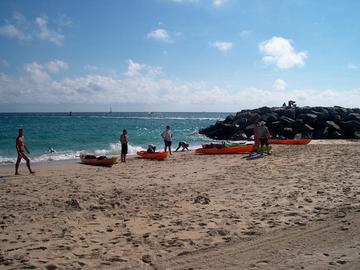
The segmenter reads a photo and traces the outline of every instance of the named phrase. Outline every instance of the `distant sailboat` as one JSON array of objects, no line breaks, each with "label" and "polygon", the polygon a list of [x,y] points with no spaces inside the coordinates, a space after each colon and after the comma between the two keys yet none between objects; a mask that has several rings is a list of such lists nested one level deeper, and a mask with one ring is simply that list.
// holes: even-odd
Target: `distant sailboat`
[{"label": "distant sailboat", "polygon": [[110,106],[109,114],[113,113],[112,112],[112,107]]}]

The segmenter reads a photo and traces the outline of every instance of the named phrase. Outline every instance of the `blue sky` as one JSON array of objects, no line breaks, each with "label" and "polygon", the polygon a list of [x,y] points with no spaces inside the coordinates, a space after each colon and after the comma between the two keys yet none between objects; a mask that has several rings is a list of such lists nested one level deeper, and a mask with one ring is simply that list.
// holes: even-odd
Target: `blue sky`
[{"label": "blue sky", "polygon": [[360,9],[360,1],[311,0],[265,0],[261,1],[209,0],[60,1],[5,1],[0,1],[0,111],[107,111],[111,103],[114,111],[236,111],[246,108],[281,105],[285,100],[294,99],[300,105],[310,105],[358,107],[360,99],[360,18],[357,13]]}]

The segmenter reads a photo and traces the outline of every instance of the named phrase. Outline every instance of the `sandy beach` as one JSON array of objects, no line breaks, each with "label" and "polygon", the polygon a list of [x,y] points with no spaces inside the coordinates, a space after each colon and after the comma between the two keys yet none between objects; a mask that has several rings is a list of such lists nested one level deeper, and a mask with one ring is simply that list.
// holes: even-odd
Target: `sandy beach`
[{"label": "sandy beach", "polygon": [[14,176],[14,167],[0,166],[0,269],[360,269],[360,143],[356,141],[322,141],[303,146],[273,146],[273,155],[251,160],[241,155],[209,156],[195,156],[194,151],[175,154],[166,161],[152,161],[131,157],[126,164],[118,164],[110,168],[96,167],[79,164],[34,164],[35,175],[28,175],[25,164],[21,165],[20,176]]}]

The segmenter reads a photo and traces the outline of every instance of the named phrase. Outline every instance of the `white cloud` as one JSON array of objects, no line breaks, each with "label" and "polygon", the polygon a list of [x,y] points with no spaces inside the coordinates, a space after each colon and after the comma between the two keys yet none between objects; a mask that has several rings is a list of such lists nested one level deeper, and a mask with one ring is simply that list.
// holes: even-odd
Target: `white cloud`
[{"label": "white cloud", "polygon": [[50,76],[49,73],[54,74],[58,73],[67,69],[68,68],[68,64],[60,60],[55,60],[51,61],[46,64],[40,64],[36,62],[28,63],[30,64],[25,64],[24,69],[26,73],[31,79],[33,81],[37,83],[41,83],[46,82],[50,80]]},{"label": "white cloud", "polygon": [[219,7],[225,4],[228,0],[212,0],[212,2],[213,6],[218,7]]},{"label": "white cloud", "polygon": [[38,33],[38,37],[42,40],[48,41],[54,43],[59,46],[63,44],[64,40],[64,35],[55,30],[49,28],[48,25],[48,21],[46,17],[37,17],[35,20],[35,22],[38,27],[39,32]]},{"label": "white cloud", "polygon": [[259,49],[265,56],[261,59],[266,63],[274,64],[280,69],[288,69],[294,67],[300,67],[304,65],[307,57],[307,52],[296,52],[292,44],[291,40],[280,37],[273,37],[269,40],[264,41],[259,45]]},{"label": "white cloud", "polygon": [[10,38],[18,39],[19,40],[23,40],[27,38],[26,34],[15,26],[11,24],[6,24],[8,25],[0,26],[0,35],[3,36]]},{"label": "white cloud", "polygon": [[358,69],[358,66],[351,63],[348,63],[347,68],[352,70],[357,69]]},{"label": "white cloud", "polygon": [[68,68],[68,64],[60,60],[52,60],[54,61],[50,61],[47,65],[47,68],[49,72],[54,73],[59,73],[59,72],[67,69]]},{"label": "white cloud", "polygon": [[234,43],[228,42],[221,42],[217,41],[219,42],[214,42],[210,44],[210,48],[211,47],[215,48],[222,52],[226,52],[230,50],[231,48],[232,50],[233,44]]},{"label": "white cloud", "polygon": [[277,81],[276,79],[272,87],[276,90],[285,90],[287,86],[287,83],[283,80],[281,79],[277,79]]},{"label": "white cloud", "polygon": [[128,69],[126,73],[127,76],[132,77],[138,75],[142,69],[143,69],[145,65],[137,63],[136,63],[130,59],[128,61]]},{"label": "white cloud", "polygon": [[131,77],[137,76],[156,77],[162,75],[162,68],[158,67],[151,66],[134,62],[133,60],[129,59],[128,62],[128,68],[126,73],[125,74],[126,76]]},{"label": "white cloud", "polygon": [[148,33],[147,36],[149,38],[160,41],[165,42],[171,42],[171,40],[170,36],[166,30],[161,28],[154,30]]},{"label": "white cloud", "polygon": [[179,111],[236,111],[240,108],[255,108],[263,106],[280,106],[289,100],[295,100],[298,106],[331,106],[338,105],[348,107],[357,107],[360,102],[360,89],[344,91],[305,89],[294,89],[286,91],[278,91],[254,88],[240,89],[231,89],[213,85],[208,85],[203,82],[193,82],[171,79],[152,71],[160,69],[144,64],[140,64],[129,60],[129,65],[137,75],[120,77],[108,75],[90,74],[74,78],[67,78],[55,80],[48,71],[48,64],[39,64],[35,62],[25,65],[25,73],[17,78],[0,72],[0,104],[72,104],[76,103],[91,106],[95,104],[119,104],[134,110],[143,110],[150,107],[158,110]]},{"label": "white cloud", "polygon": [[33,82],[40,83],[44,82],[49,81],[50,77],[45,68],[43,65],[36,63],[38,62],[32,62],[34,63],[26,64],[25,67],[25,72],[29,75]]}]

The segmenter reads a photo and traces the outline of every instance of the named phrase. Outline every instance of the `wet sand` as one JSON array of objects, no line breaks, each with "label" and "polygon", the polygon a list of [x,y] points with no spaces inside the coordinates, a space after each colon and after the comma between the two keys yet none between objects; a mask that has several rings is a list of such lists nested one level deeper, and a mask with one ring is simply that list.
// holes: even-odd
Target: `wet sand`
[{"label": "wet sand", "polygon": [[250,160],[243,155],[209,156],[196,156],[193,152],[177,153],[167,160],[162,162],[130,158],[126,164],[119,164],[109,168],[95,167],[79,164],[33,165],[37,175],[28,175],[24,163],[21,168],[21,176],[13,176],[14,168],[6,166],[0,167],[0,269],[92,269],[305,269],[358,269],[360,254],[360,142],[335,141],[327,142],[323,141],[304,146],[273,146],[273,155]]}]

